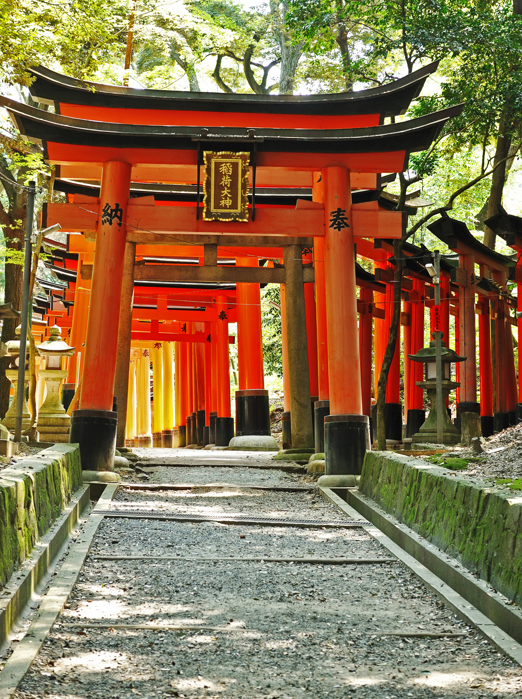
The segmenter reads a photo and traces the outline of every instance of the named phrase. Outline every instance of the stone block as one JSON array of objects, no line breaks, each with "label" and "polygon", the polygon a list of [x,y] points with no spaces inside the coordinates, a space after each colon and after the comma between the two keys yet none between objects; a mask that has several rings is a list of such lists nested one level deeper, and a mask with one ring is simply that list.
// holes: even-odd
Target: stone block
[{"label": "stone block", "polygon": [[481,419],[479,414],[471,412],[464,412],[460,414],[461,443],[465,446],[471,446],[473,439],[482,437]]}]

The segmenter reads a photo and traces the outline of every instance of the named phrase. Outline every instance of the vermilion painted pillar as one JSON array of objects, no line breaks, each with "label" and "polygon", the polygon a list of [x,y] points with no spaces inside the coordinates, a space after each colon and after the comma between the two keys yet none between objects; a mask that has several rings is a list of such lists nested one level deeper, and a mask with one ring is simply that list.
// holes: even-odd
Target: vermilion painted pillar
[{"label": "vermilion painted pillar", "polygon": [[406,323],[403,328],[404,358],[404,408],[406,417],[410,411],[411,396],[412,362],[408,357],[411,353],[413,320],[412,319],[412,292],[410,292],[408,301],[404,302],[403,307],[404,313],[406,317]]},{"label": "vermilion painted pillar", "polygon": [[154,409],[153,420],[153,447],[162,447],[163,413],[163,360],[162,343],[153,343],[151,353],[152,357],[153,379],[153,405]]},{"label": "vermilion painted pillar", "polygon": [[[522,283],[517,283],[517,312],[520,313],[520,316],[517,315],[517,332],[519,352],[518,353],[518,393],[517,416],[517,420],[522,420],[522,350],[519,348],[522,348]],[[518,267],[522,266],[519,255]]]},{"label": "vermilion painted pillar", "polygon": [[[326,309],[325,274],[324,267],[324,238],[317,236],[314,240],[314,256],[316,317],[317,349],[317,362],[318,384],[317,394],[318,398],[314,406],[314,436],[316,453],[324,453],[324,419],[330,413],[329,399],[328,352]],[[323,183],[321,171],[313,174],[313,202],[323,203]]]},{"label": "vermilion painted pillar", "polygon": [[360,294],[360,299],[363,307],[359,315],[359,341],[361,365],[361,383],[363,414],[371,417],[372,373],[372,349],[373,327],[373,293],[372,289],[362,288]]},{"label": "vermilion painted pillar", "polygon": [[506,405],[509,422],[510,425],[516,424],[516,413],[518,396],[513,341],[513,336],[510,318],[510,314],[508,304],[504,300],[505,318],[505,331],[506,335],[505,344],[505,365],[506,369],[505,382],[507,389],[507,405]]},{"label": "vermilion painted pillar", "polygon": [[81,380],[83,363],[85,354],[85,346],[91,289],[91,280],[84,280],[81,276],[81,269],[83,264],[88,262],[92,264],[94,256],[90,253],[79,253],[77,282],[74,299],[74,308],[71,331],[70,341],[70,345],[76,348],[75,354],[69,359],[67,382],[63,388],[64,407],[67,409]]},{"label": "vermilion painted pillar", "polygon": [[181,428],[184,426],[183,415],[183,399],[182,386],[183,382],[182,373],[182,342],[174,342],[174,367],[175,371],[174,382],[175,395],[174,402],[175,419],[174,442],[174,447],[182,447],[186,446],[186,430]]},{"label": "vermilion painted pillar", "polygon": [[[400,332],[401,328],[399,325],[399,330],[393,358],[389,371],[386,392],[386,438],[402,442],[402,406],[400,400]],[[385,321],[386,333],[386,342],[384,350],[388,341],[389,333],[393,311],[394,284],[386,284],[386,291]]]},{"label": "vermilion painted pillar", "polygon": [[356,340],[357,334],[357,298],[353,228],[351,208],[350,172],[341,166],[323,170],[325,221],[325,268],[330,396],[330,415],[325,418],[325,444],[326,474],[360,474],[365,451],[369,448],[369,418],[363,414],[359,346]]},{"label": "vermilion painted pillar", "polygon": [[494,379],[495,381],[495,402],[494,423],[495,431],[500,431],[504,429],[508,426],[507,412],[504,357],[505,359],[505,341],[506,337],[504,325],[504,310],[502,300],[496,297],[495,302],[495,366],[496,370]]},{"label": "vermilion painted pillar", "polygon": [[316,307],[313,283],[304,283],[306,318],[307,342],[308,350],[309,376],[311,397],[313,402],[318,399],[318,366],[317,343]]},{"label": "vermilion painted pillar", "polygon": [[[425,412],[423,406],[423,390],[416,383],[423,380],[424,365],[418,362],[408,361],[408,380],[404,395],[408,394],[408,404],[406,426],[407,437],[411,437],[418,432],[425,420]],[[424,345],[424,303],[425,283],[419,280],[413,280],[414,288],[409,294],[411,301],[411,326],[409,330],[410,344],[408,352],[405,347],[405,365],[407,354],[416,354]]]},{"label": "vermilion painted pillar", "polygon": [[229,354],[228,327],[228,310],[227,297],[219,294],[216,298],[217,319],[216,325],[217,365],[217,396],[218,402],[216,424],[216,446],[228,446],[234,435],[234,422],[231,416],[230,393]]},{"label": "vermilion painted pillar", "polygon": [[173,444],[174,412],[174,403],[173,346],[173,342],[163,342],[163,409],[164,413],[163,418],[162,445],[165,448],[171,448]]},{"label": "vermilion painted pillar", "polygon": [[79,410],[73,412],[70,437],[71,442],[79,443],[83,469],[100,471],[113,470],[116,439],[117,417],[112,411],[118,340],[118,331],[126,236],[126,217],[130,186],[131,164],[118,161],[112,161],[104,164],[100,192],[100,206],[97,232],[84,368]]},{"label": "vermilion painted pillar", "polygon": [[492,363],[491,348],[491,326],[490,303],[489,297],[484,295],[480,297],[480,313],[478,317],[479,336],[480,398],[480,408],[482,435],[486,437],[491,436],[494,431],[493,406]]},{"label": "vermilion painted pillar", "polygon": [[205,371],[205,416],[204,439],[205,446],[210,443],[210,419],[212,396],[212,349],[211,324],[207,322],[205,325],[205,331],[206,339],[204,345]]},{"label": "vermilion painted pillar", "polygon": [[[185,351],[186,373],[187,380],[185,412],[186,436],[187,447],[194,444],[193,426],[192,415],[195,403],[194,398],[195,389],[194,374],[194,355],[192,342],[185,342],[186,347]],[[192,324],[187,322],[186,327],[187,334],[192,334]]]},{"label": "vermilion painted pillar", "polygon": [[472,255],[460,256],[460,265],[466,270],[466,287],[460,287],[459,304],[459,326],[460,349],[459,354],[466,357],[466,361],[460,363],[460,401],[457,407],[457,420],[460,426],[460,413],[465,412],[480,412],[480,405],[477,401],[476,339],[475,304],[475,284],[474,259]]},{"label": "vermilion painted pillar", "polygon": [[[268,391],[264,387],[264,377],[260,285],[251,283],[238,283],[236,286],[237,296],[238,360],[239,380],[239,390],[235,392],[236,415],[236,437],[229,447],[235,449],[253,449],[255,444],[261,449],[265,440],[277,451],[277,443],[270,438],[270,416]],[[249,257],[238,257],[237,265],[243,267],[259,267],[258,258]],[[255,436],[259,439],[248,439]]]},{"label": "vermilion painted pillar", "polygon": [[[200,447],[204,446],[203,442],[204,438],[205,414],[206,393],[205,390],[205,348],[203,343],[195,343],[195,368],[198,402],[196,408],[197,438],[197,443]],[[204,333],[205,329],[205,323],[194,323],[195,332]]]},{"label": "vermilion painted pillar", "polygon": [[218,414],[218,373],[217,350],[217,322],[210,323],[211,333],[211,369],[212,373],[211,390],[211,410],[209,418],[209,434],[210,444],[215,444],[215,431],[216,421]]}]

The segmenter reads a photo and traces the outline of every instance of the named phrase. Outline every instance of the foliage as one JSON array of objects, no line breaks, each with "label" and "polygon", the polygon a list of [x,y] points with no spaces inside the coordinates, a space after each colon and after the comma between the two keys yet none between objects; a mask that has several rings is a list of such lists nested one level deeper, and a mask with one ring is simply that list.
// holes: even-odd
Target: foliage
[{"label": "foliage", "polygon": [[279,285],[269,284],[261,291],[262,336],[265,374],[282,377],[282,339],[281,334],[280,289]]}]

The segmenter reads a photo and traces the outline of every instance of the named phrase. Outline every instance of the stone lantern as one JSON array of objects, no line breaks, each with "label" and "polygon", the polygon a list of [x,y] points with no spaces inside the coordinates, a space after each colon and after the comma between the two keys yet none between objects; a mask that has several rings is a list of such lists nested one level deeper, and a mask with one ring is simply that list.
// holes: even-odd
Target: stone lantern
[{"label": "stone lantern", "polygon": [[[427,390],[428,398],[430,402],[430,414],[420,429],[412,438],[412,443],[439,443],[437,432],[437,410],[436,387],[437,383],[436,364],[436,352],[435,341],[431,341],[430,346],[421,349],[414,355],[408,355],[411,361],[425,363],[425,381],[416,382],[418,386]],[[461,357],[453,350],[446,347],[444,342],[441,341],[442,381],[443,402],[444,406],[451,390],[460,386],[460,383],[451,380],[451,363],[466,361],[466,357]],[[460,433],[451,421],[446,408],[443,412],[443,444],[456,444],[460,442]]]},{"label": "stone lantern", "polygon": [[[16,339],[6,342],[7,354],[10,358],[10,364],[5,373],[7,378],[12,384],[14,392],[14,397],[4,418],[1,423],[9,430],[15,430],[16,408],[18,385],[18,377],[20,356],[20,344],[21,326],[18,326],[15,331]],[[25,390],[29,382],[28,359],[28,354],[26,354],[24,383],[23,392],[22,430],[26,430],[30,427],[31,419],[25,395]]]},{"label": "stone lantern", "polygon": [[66,412],[61,400],[60,387],[63,380],[67,375],[67,370],[63,368],[65,358],[74,355],[75,348],[68,345],[61,339],[60,328],[55,325],[50,329],[50,339],[37,347],[38,352],[43,359],[39,374],[45,381],[47,392],[45,400],[40,409],[38,415],[37,430],[40,434],[40,440],[48,442],[69,442],[70,417]]}]

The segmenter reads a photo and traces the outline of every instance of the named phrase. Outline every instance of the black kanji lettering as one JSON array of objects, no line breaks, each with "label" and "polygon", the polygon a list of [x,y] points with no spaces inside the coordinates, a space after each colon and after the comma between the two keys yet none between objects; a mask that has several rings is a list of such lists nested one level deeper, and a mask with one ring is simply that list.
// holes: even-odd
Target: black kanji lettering
[{"label": "black kanji lettering", "polygon": [[227,319],[227,315],[225,311],[221,311],[218,315],[218,319],[221,320],[225,320]]},{"label": "black kanji lettering", "polygon": [[108,223],[111,227],[114,220],[118,221],[118,226],[121,227],[122,223],[123,210],[117,202],[114,208],[111,207],[109,203],[106,203],[103,208],[102,213],[102,224]]},{"label": "black kanji lettering", "polygon": [[330,225],[329,227],[335,230],[340,231],[345,228],[349,228],[350,226],[346,214],[346,210],[339,208],[330,212]]}]

